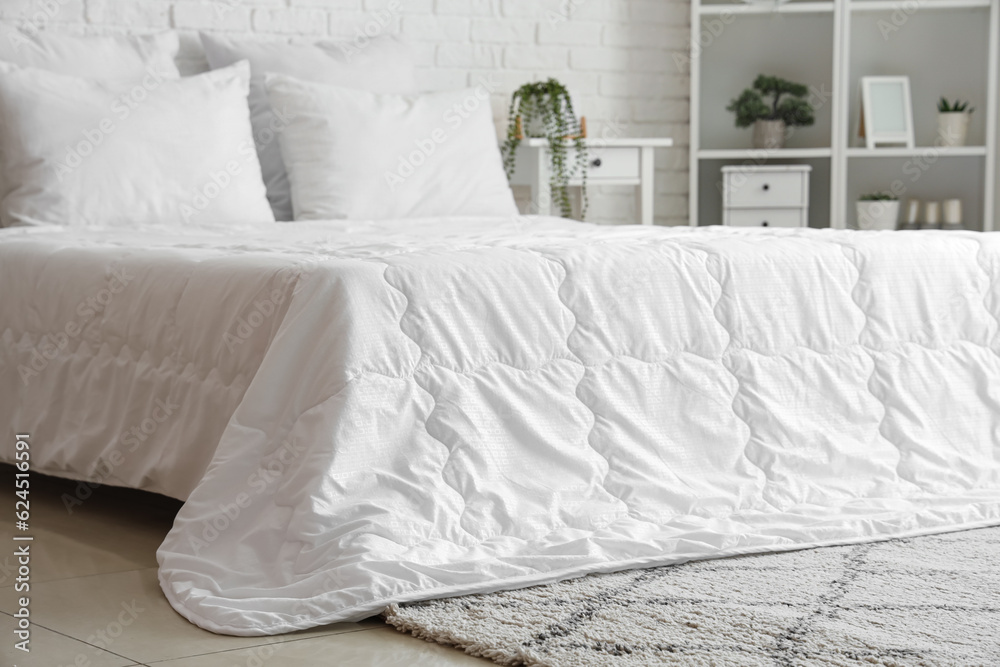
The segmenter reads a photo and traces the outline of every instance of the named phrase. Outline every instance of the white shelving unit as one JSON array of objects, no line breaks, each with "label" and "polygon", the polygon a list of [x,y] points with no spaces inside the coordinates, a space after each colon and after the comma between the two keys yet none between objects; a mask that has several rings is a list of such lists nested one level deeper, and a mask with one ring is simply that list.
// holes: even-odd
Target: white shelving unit
[{"label": "white shelving unit", "polygon": [[[864,192],[890,189],[897,180],[903,187],[902,199],[963,198],[969,228],[991,230],[1000,224],[997,219],[998,68],[1000,64],[1000,0],[834,0],[830,2],[795,0],[781,4],[754,4],[692,0],[692,29],[690,179],[691,225],[720,224],[722,217],[721,166],[745,164],[805,164],[812,165],[810,227],[845,227],[854,214],[853,202]],[[732,115],[724,107],[760,73],[776,75],[808,85],[816,112],[816,125],[793,130],[783,150],[770,151],[750,149],[751,130],[735,128]],[[905,75],[910,77],[917,148],[865,149],[856,137],[860,77],[868,75]],[[955,148],[935,147],[938,97],[969,99],[976,110],[971,121],[968,146]]]}]

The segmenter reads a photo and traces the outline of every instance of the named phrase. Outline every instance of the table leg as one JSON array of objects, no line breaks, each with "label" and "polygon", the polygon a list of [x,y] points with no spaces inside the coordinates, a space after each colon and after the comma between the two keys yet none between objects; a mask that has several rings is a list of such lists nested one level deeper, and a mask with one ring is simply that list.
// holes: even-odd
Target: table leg
[{"label": "table leg", "polygon": [[552,215],[552,196],[550,188],[548,152],[544,150],[538,149],[534,151],[536,162],[534,170],[534,178],[532,187],[531,200],[532,209],[530,213],[542,216]]},{"label": "table leg", "polygon": [[653,147],[642,147],[640,154],[640,182],[638,194],[638,211],[641,224],[651,226],[654,222],[654,202],[655,184],[654,151]]}]

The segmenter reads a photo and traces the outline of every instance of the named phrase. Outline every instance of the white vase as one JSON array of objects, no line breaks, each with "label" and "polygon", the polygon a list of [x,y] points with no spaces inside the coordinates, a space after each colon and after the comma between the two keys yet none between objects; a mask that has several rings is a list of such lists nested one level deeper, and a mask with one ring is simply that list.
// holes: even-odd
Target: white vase
[{"label": "white vase", "polygon": [[878,200],[874,201],[856,201],[857,215],[857,228],[861,230],[896,230],[900,206],[899,201],[885,200]]},{"label": "white vase", "polygon": [[965,146],[967,137],[970,114],[966,112],[943,112],[938,114],[938,135],[942,146],[950,147]]},{"label": "white vase", "polygon": [[752,142],[755,149],[765,149],[774,150],[782,148],[784,145],[786,127],[784,121],[780,120],[757,120],[754,125]]},{"label": "white vase", "polygon": [[943,223],[950,226],[961,225],[963,222],[963,207],[961,199],[949,199],[942,202]]}]

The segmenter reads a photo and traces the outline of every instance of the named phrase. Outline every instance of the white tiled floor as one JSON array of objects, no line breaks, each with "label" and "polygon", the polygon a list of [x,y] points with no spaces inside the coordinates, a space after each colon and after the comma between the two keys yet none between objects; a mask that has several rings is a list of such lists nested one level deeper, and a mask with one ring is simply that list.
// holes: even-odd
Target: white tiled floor
[{"label": "white tiled floor", "polygon": [[224,637],[201,630],[175,613],[162,595],[157,582],[155,552],[170,526],[178,504],[149,494],[102,487],[70,513],[61,498],[75,491],[75,483],[33,475],[31,501],[32,568],[30,609],[33,627],[29,655],[14,649],[13,627],[18,595],[14,589],[16,570],[13,554],[14,517],[13,468],[0,465],[0,481],[7,510],[0,509],[0,648],[0,665],[23,667],[127,667],[138,665],[153,667],[242,667],[317,666],[344,667],[377,665],[381,667],[492,665],[456,650],[418,640],[393,630],[377,618],[359,623],[343,623],[277,637]]}]

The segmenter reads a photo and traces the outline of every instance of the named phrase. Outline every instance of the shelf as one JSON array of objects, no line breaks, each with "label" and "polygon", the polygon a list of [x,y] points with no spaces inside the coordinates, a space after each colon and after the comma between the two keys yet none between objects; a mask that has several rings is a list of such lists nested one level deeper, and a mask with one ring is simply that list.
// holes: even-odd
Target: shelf
[{"label": "shelf", "polygon": [[832,13],[834,9],[834,2],[787,2],[782,4],[768,3],[753,4],[739,3],[733,3],[701,5],[698,10],[701,15],[758,14],[756,15],[779,13],[787,14],[800,13]]},{"label": "shelf", "polygon": [[[1000,0],[692,0],[691,53],[691,136],[689,156],[689,212],[693,224],[721,221],[722,200],[717,189],[720,166],[745,164],[769,167],[795,164],[810,165],[810,221],[812,225],[843,227],[854,217],[854,200],[868,190],[891,187],[901,180],[909,195],[928,200],[963,199],[967,219],[980,221],[984,230],[1000,229],[1000,167],[997,156],[1000,143]],[[735,127],[726,110],[734,96],[760,72],[778,74],[821,91],[814,125],[788,137],[788,148],[772,151],[749,148],[749,131]],[[856,137],[862,76],[891,74],[910,76],[914,148],[889,145],[870,150]],[[969,125],[969,146],[941,147],[938,138],[937,105],[941,96],[966,99],[978,110]]]},{"label": "shelf", "polygon": [[831,148],[785,148],[777,150],[759,149],[700,149],[697,154],[699,159],[744,159],[763,160],[821,158],[829,158],[832,153]]},{"label": "shelf", "polygon": [[848,148],[847,157],[875,157],[916,157],[934,155],[941,157],[982,157],[988,155],[986,146],[940,147],[927,146],[929,147],[901,148],[878,148],[874,149],[860,148]]},{"label": "shelf", "polygon": [[[671,147],[675,144],[672,138],[611,138],[589,137],[584,140],[585,145],[592,148],[633,147],[642,147],[663,148]],[[525,144],[531,147],[546,147],[550,144],[547,138],[532,137],[524,140]],[[571,145],[572,141],[567,141],[567,145]]]},{"label": "shelf", "polygon": [[[911,4],[914,11],[927,9],[938,10],[989,8],[992,0],[917,0]],[[851,12],[892,12],[900,10],[902,4],[897,0],[855,0],[848,3],[848,7]]]}]

